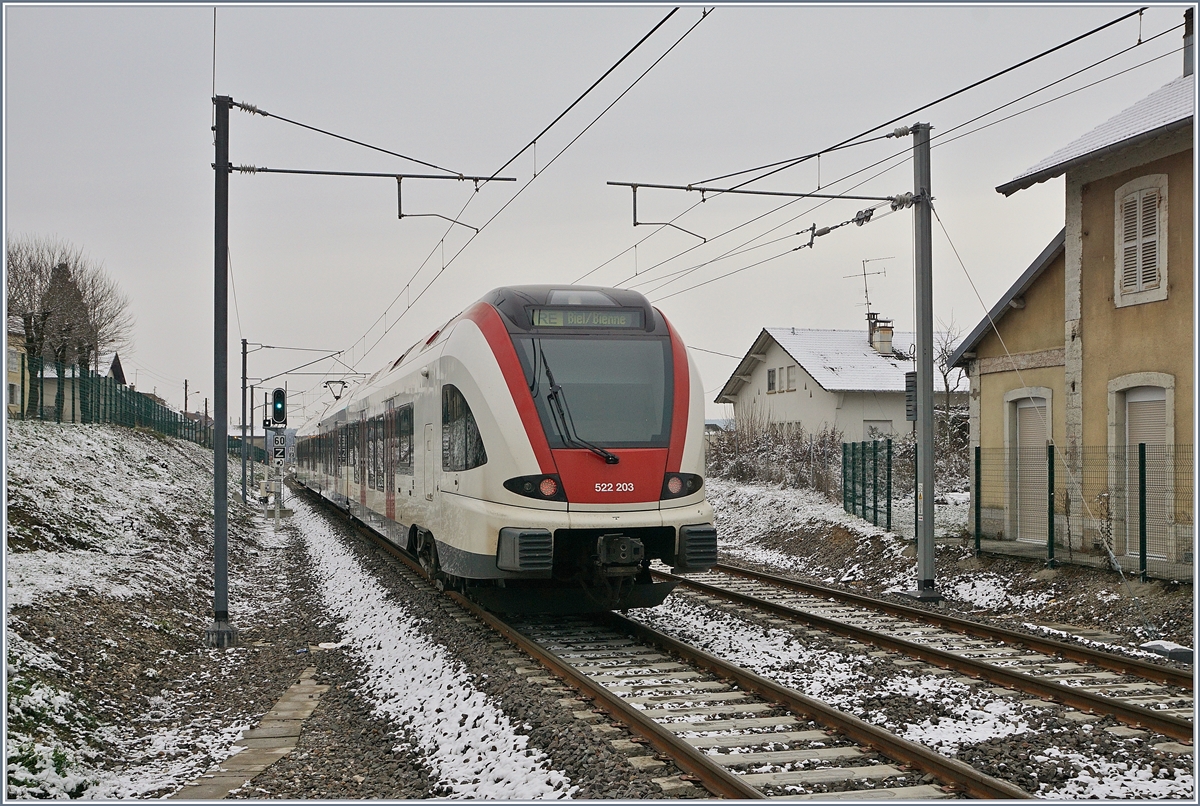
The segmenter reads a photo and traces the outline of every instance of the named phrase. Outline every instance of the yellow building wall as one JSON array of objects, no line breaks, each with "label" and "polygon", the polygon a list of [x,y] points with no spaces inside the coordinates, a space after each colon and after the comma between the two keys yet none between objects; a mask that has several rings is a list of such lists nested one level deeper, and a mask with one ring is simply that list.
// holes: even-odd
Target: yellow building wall
[{"label": "yellow building wall", "polygon": [[[1081,331],[1083,356],[1082,439],[1085,446],[1107,445],[1108,401],[1108,380],[1136,372],[1161,372],[1175,376],[1175,443],[1194,444],[1193,307],[1194,280],[1193,207],[1193,153],[1190,149],[1084,185],[1082,209]],[[1114,304],[1114,218],[1116,211],[1115,191],[1127,182],[1149,174],[1167,174],[1167,221],[1168,299],[1118,308]]]},{"label": "yellow building wall", "polygon": [[997,326],[1003,338],[1003,345],[994,331],[989,330],[976,346],[976,355],[981,358],[1003,356],[1007,347],[1009,353],[1016,354],[1056,348],[1064,346],[1064,310],[1065,256],[1061,253],[1043,272],[1025,292],[1025,308],[1017,309],[1010,308],[998,322]]}]

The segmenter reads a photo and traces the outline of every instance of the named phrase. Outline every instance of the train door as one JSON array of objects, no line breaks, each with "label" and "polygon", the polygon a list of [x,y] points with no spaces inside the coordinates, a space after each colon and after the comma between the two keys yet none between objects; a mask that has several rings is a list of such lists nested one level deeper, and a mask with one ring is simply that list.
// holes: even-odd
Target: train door
[{"label": "train door", "polygon": [[435,453],[434,424],[426,423],[424,433],[424,454],[423,458],[424,474],[424,492],[426,500],[433,500],[433,496],[435,480],[434,470],[436,457]]},{"label": "train door", "polygon": [[387,411],[383,419],[384,429],[384,476],[383,487],[385,495],[385,514],[388,519],[394,521],[396,517],[396,478],[398,446],[397,422],[399,411],[394,408],[394,402],[389,402]]}]

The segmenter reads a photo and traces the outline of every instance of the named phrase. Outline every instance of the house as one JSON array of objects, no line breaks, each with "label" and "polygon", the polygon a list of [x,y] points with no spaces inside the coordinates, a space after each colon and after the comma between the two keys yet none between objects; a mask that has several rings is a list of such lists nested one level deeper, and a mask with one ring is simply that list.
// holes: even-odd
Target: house
[{"label": "house", "polygon": [[[1193,236],[1193,126],[1195,86],[1191,68],[1191,9],[1186,15],[1184,74],[996,189],[1006,196],[1065,173],[1066,185],[1065,225],[954,352],[952,364],[967,369],[971,381],[970,424],[972,446],[979,446],[985,482],[971,492],[980,502],[980,527],[984,535],[1047,544],[1052,526],[1055,544],[1068,549],[1130,557],[1139,554],[1139,443],[1146,445],[1147,556],[1161,563],[1191,563],[1193,534],[1192,449],[1194,440],[1193,305],[1195,270]],[[1054,473],[1054,520],[1049,519],[1050,473]]]},{"label": "house", "polygon": [[[841,431],[845,439],[853,441],[891,436],[909,430],[905,404],[905,373],[914,370],[911,352],[916,340],[914,333],[895,332],[890,321],[869,312],[866,330],[843,330],[784,328],[764,328],[716,397],[715,402],[733,404],[735,421],[799,425],[812,434],[830,426]],[[966,404],[968,387],[957,369],[950,379],[952,407]],[[942,377],[935,372],[936,405],[941,408],[947,388]]]},{"label": "house", "polygon": [[6,348],[7,398],[7,414],[10,419],[20,418],[25,410],[28,400],[28,382],[29,372],[26,351],[26,343],[24,325],[21,317],[9,315],[7,319]]}]

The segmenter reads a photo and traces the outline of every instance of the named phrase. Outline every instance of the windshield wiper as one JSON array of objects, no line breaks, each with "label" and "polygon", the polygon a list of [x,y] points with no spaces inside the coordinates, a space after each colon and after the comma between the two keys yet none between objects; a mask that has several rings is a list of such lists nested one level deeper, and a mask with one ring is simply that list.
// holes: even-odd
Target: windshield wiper
[{"label": "windshield wiper", "polygon": [[566,444],[573,444],[584,447],[604,459],[607,464],[618,464],[620,460],[618,456],[579,437],[571,417],[563,388],[556,383],[543,353],[541,357],[542,365],[545,370],[551,389],[547,396],[547,400],[553,404],[551,411],[551,418],[560,438]]}]

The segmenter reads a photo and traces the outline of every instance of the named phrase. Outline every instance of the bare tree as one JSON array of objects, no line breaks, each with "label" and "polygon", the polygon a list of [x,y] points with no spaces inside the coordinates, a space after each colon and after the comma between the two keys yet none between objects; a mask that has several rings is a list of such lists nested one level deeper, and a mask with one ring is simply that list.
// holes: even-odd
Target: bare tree
[{"label": "bare tree", "polygon": [[[98,370],[100,354],[129,347],[133,323],[126,297],[98,263],[84,253],[82,249],[56,237],[33,235],[14,236],[10,233],[7,238],[6,259],[6,298],[8,314],[22,320],[31,375],[40,374],[44,361],[53,361],[61,367],[68,363]],[[29,410],[40,409],[38,387],[30,387]]]},{"label": "bare tree", "polygon": [[[938,319],[938,330],[934,335],[934,358],[937,369],[943,379],[946,434],[946,446],[951,445],[951,392],[962,379],[962,369],[951,365],[950,360],[963,335],[952,314],[948,324]],[[954,387],[950,380],[952,375],[956,375]]]}]

